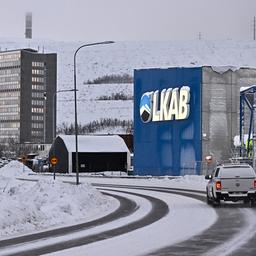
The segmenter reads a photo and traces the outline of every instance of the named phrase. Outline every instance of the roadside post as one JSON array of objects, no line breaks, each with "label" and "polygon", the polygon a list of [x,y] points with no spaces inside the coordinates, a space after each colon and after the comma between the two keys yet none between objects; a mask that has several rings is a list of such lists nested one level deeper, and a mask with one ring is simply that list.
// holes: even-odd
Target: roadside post
[{"label": "roadside post", "polygon": [[27,159],[27,158],[24,154],[22,157],[23,168],[23,172],[25,172],[25,166]]},{"label": "roadside post", "polygon": [[55,165],[57,165],[58,161],[59,161],[57,157],[56,156],[52,156],[50,160],[50,162],[53,167],[53,176],[55,181],[55,171],[56,173]]}]

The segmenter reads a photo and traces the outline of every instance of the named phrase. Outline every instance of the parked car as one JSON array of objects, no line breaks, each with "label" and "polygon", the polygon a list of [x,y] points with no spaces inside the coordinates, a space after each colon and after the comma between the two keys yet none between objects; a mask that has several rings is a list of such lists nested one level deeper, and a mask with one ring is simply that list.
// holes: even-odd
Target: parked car
[{"label": "parked car", "polygon": [[246,164],[225,164],[216,167],[211,175],[206,175],[205,178],[209,180],[209,181],[206,187],[207,203],[209,204],[220,205],[221,200],[234,202],[242,200],[245,203],[251,203],[251,207],[255,205],[256,197],[256,174],[254,170],[250,165]]}]

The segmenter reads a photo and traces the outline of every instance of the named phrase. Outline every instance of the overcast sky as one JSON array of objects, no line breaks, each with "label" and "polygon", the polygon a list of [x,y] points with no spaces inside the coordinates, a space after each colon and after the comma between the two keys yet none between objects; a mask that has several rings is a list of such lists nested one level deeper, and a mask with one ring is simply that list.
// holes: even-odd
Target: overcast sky
[{"label": "overcast sky", "polygon": [[200,31],[203,39],[236,39],[249,40],[253,38],[253,17],[256,16],[256,0],[41,0],[0,0],[0,37],[14,37],[23,38],[25,29],[25,12],[33,12],[33,38],[42,38],[47,39],[72,41],[81,40],[86,41],[109,40],[172,40],[197,39]]}]

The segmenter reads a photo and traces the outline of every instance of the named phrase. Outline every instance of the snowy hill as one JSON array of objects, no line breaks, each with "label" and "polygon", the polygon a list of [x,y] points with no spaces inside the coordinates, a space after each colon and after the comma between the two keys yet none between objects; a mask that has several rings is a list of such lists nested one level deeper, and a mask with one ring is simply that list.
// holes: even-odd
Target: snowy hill
[{"label": "snowy hill", "polygon": [[[77,56],[77,70],[78,106],[78,123],[85,124],[103,118],[116,118],[122,120],[133,120],[133,100],[120,101],[114,100],[99,101],[98,97],[122,92],[128,95],[133,95],[133,84],[112,84],[86,85],[87,81],[106,75],[116,74],[119,75],[126,74],[133,75],[133,70],[142,68],[159,67],[163,68],[170,67],[178,67],[183,66],[187,67],[207,65],[212,66],[225,66],[229,65],[239,67],[256,67],[256,41],[234,41],[230,40],[222,41],[212,41],[199,40],[195,41],[150,42],[119,42],[109,45],[101,45],[88,47],[81,49]],[[10,50],[20,48],[29,48],[39,49],[40,52],[56,52],[58,55],[58,90],[63,89],[73,89],[73,56],[76,49],[81,45],[88,42],[61,42],[49,40],[0,39],[0,48],[2,51],[7,49]],[[58,126],[64,122],[68,124],[72,123],[74,118],[74,109],[73,96],[72,92],[58,93],[57,120]]]}]

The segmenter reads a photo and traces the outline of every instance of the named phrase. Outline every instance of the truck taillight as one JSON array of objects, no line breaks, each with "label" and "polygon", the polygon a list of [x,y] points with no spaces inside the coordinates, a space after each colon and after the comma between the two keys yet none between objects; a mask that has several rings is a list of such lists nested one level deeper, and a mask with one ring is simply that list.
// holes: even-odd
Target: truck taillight
[{"label": "truck taillight", "polygon": [[256,190],[256,180],[254,180],[254,187]]},{"label": "truck taillight", "polygon": [[216,184],[216,190],[221,190],[221,181],[217,181]]}]

